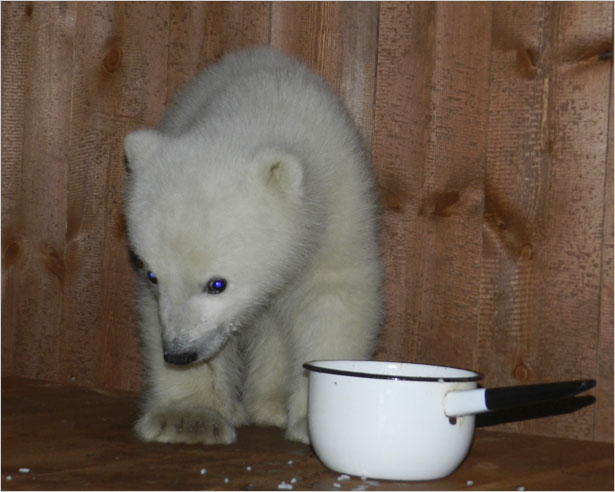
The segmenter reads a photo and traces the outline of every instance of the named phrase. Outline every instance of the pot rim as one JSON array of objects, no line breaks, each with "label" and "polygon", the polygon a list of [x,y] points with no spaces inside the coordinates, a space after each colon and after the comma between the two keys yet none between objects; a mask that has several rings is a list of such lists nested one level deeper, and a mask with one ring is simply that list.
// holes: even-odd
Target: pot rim
[{"label": "pot rim", "polygon": [[304,363],[303,367],[309,371],[327,374],[350,377],[387,380],[402,381],[425,382],[453,383],[460,382],[476,382],[482,378],[481,374],[465,369],[448,366],[442,366],[431,364],[418,364],[403,362],[371,361],[355,361],[349,360],[346,362],[378,362],[380,363],[416,365],[427,366],[437,368],[453,369],[472,373],[475,375],[469,376],[450,377],[444,376],[435,377],[429,376],[407,376],[391,374],[381,374],[350,370],[337,369],[315,365],[316,363],[340,362],[336,360],[315,360]]}]

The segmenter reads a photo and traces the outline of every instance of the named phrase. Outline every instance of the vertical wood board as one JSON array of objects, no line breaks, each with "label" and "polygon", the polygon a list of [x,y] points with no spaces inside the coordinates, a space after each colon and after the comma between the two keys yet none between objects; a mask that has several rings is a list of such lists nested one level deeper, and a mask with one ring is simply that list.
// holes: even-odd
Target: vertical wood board
[{"label": "vertical wood board", "polygon": [[167,84],[167,101],[171,100],[178,90],[208,64],[219,58],[224,52],[261,44],[267,44],[269,40],[270,20],[272,4],[265,2],[173,2],[169,4],[170,10],[168,79]]},{"label": "vertical wood board", "polygon": [[385,290],[388,312],[388,317],[377,358],[393,360],[417,360],[416,347],[420,344],[421,336],[419,324],[421,297],[423,255],[424,251],[420,246],[423,234],[423,223],[417,219],[422,197],[420,188],[424,180],[424,166],[429,125],[431,120],[429,101],[431,74],[433,70],[434,23],[435,9],[431,3],[394,3],[381,3],[379,25],[377,87],[374,112],[374,139],[373,154],[379,180],[383,210],[382,248],[385,265]]},{"label": "vertical wood board", "polygon": [[374,78],[376,63],[378,16],[379,4],[372,2],[281,2],[272,4],[271,29],[271,45],[292,56],[297,57],[321,75],[340,96],[360,129],[364,143],[371,147],[373,118],[372,103],[375,91]]},{"label": "vertical wood board", "polygon": [[[16,130],[22,147],[8,155],[16,160],[8,164],[8,168],[13,170],[13,178],[8,182],[11,212],[3,218],[3,241],[8,240],[8,248],[3,250],[3,307],[9,307],[13,310],[7,314],[13,333],[5,337],[3,324],[3,341],[12,340],[15,346],[3,348],[3,355],[10,350],[11,372],[16,366],[22,375],[56,378],[62,356],[58,332],[62,313],[65,270],[63,254],[66,217],[67,146],[57,145],[65,141],[70,129],[70,112],[73,60],[73,32],[76,18],[74,4],[11,4],[3,8],[3,13],[24,29],[25,36],[17,35],[15,39],[24,43],[12,55],[10,70],[15,69],[19,78],[19,73],[27,73],[21,80],[24,84],[7,92],[22,104],[16,108],[23,115],[16,120],[3,111],[3,123],[8,122],[9,127],[2,130],[10,134],[12,121],[19,121],[23,127]],[[3,37],[3,47],[8,49],[13,40]],[[32,336],[29,326],[36,323],[36,334]],[[7,76],[3,71],[3,84]],[[3,197],[5,193],[5,184],[3,180]],[[13,264],[7,265],[7,258]]]},{"label": "vertical wood board", "polygon": [[613,410],[614,370],[613,360],[614,346],[614,312],[613,308],[614,290],[614,263],[613,259],[614,247],[614,215],[613,211],[614,199],[614,193],[613,189],[614,179],[613,127],[614,110],[613,105],[613,72],[611,70],[608,132],[608,150],[606,158],[606,173],[604,197],[604,225],[602,253],[602,269],[600,311],[600,323],[599,342],[597,350],[597,388],[596,392],[599,396],[596,402],[595,411],[595,426],[593,439],[604,441],[612,441],[614,414]]}]

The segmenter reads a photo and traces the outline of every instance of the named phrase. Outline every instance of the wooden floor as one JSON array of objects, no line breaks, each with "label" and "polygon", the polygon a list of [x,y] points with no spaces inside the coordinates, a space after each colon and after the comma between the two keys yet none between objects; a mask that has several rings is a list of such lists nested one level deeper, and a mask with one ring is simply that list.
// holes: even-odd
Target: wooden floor
[{"label": "wooden floor", "polygon": [[310,447],[284,440],[280,430],[265,428],[240,428],[238,443],[228,446],[196,446],[145,444],[136,440],[130,428],[136,416],[136,396],[129,393],[100,391],[16,378],[3,378],[2,383],[2,466],[1,489],[9,490],[277,490],[288,484],[295,490],[482,490],[486,489],[613,490],[613,446],[609,444],[525,436],[478,429],[472,450],[463,465],[449,478],[431,482],[398,482],[352,479],[338,480],[339,474],[328,470],[318,461]]}]

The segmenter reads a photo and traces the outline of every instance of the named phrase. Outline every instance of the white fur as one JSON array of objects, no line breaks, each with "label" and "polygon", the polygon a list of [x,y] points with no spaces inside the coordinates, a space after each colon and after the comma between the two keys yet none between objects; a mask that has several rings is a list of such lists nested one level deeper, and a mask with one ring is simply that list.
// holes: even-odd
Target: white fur
[{"label": "white fur", "polygon": [[[364,359],[371,356],[382,319],[382,273],[377,241],[376,194],[370,163],[361,148],[357,131],[341,104],[319,77],[297,62],[265,47],[227,55],[188,85],[166,112],[159,129],[136,131],[125,138],[125,149],[130,171],[126,211],[131,248],[144,263],[140,305],[144,351],[149,380],[143,410],[135,429],[143,441],[225,443],[235,441],[235,426],[251,423],[284,427],[288,438],[309,443],[307,424],[307,378],[301,364],[314,359]],[[187,365],[170,365],[163,360],[163,352],[196,354],[199,360]],[[203,288],[213,276],[227,279],[227,290],[218,294],[205,293]],[[146,270],[155,273],[158,284],[147,281]]]}]

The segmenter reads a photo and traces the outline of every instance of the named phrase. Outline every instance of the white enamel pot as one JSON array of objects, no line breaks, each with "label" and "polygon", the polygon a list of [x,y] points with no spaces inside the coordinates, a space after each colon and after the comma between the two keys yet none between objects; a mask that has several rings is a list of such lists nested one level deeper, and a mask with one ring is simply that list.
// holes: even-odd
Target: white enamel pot
[{"label": "white enamel pot", "polygon": [[339,473],[380,479],[399,480],[432,480],[448,476],[462,463],[470,448],[474,432],[475,414],[487,411],[571,396],[595,386],[595,382],[591,380],[490,389],[476,388],[480,374],[469,370],[440,366],[393,362],[332,360],[307,362],[304,367],[309,373],[308,419],[311,442],[316,453],[325,466]]}]

